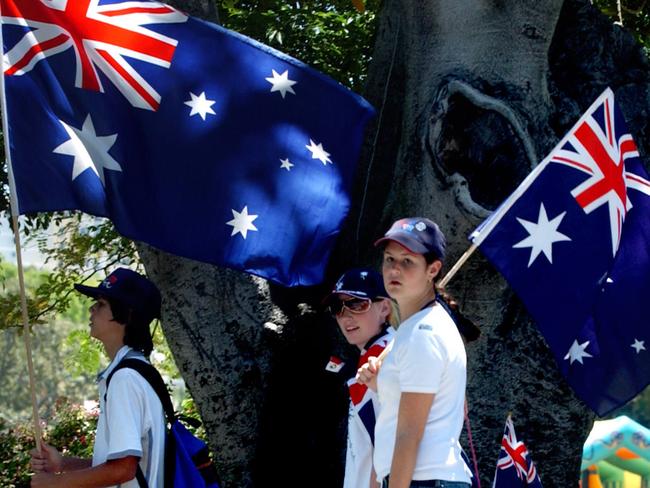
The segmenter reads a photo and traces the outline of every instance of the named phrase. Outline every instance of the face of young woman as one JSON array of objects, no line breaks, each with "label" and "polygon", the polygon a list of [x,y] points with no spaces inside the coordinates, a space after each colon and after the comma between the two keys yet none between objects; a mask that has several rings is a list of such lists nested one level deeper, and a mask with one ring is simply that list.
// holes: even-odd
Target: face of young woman
[{"label": "face of young woman", "polygon": [[[386,320],[390,307],[386,299],[379,302],[373,302],[368,310],[362,313],[353,313],[348,309],[343,307],[341,312],[336,317],[337,322],[341,331],[348,342],[362,349],[372,337],[380,333],[382,326]],[[355,298],[349,295],[342,294],[338,297],[345,302]]]},{"label": "face of young woman", "polygon": [[389,295],[398,301],[405,300],[417,299],[431,292],[433,288],[433,281],[439,269],[438,261],[428,265],[423,255],[412,253],[396,242],[390,241],[384,248],[382,271],[385,287]]}]

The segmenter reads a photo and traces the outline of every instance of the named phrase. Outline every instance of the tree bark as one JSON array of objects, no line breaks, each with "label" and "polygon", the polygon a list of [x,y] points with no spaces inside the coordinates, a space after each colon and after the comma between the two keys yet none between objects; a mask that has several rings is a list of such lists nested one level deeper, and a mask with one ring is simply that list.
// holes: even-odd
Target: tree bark
[{"label": "tree bark", "polygon": [[[397,217],[420,214],[436,220],[448,236],[448,267],[467,249],[467,236],[519,183],[608,84],[614,88],[643,155],[648,144],[648,62],[629,35],[598,13],[586,0],[480,0],[384,1],[380,17],[375,52],[369,74],[367,97],[380,112],[363,150],[351,213],[329,265],[327,284],[350,265],[377,264],[378,255],[370,245]],[[332,321],[316,309],[328,286],[283,290],[256,278],[169,256],[142,246],[141,257],[163,294],[163,327],[180,370],[200,410],[226,487],[273,486],[339,487],[342,477],[347,406],[344,378],[354,370],[355,352],[343,344]],[[488,487],[494,471],[506,414],[512,411],[518,434],[528,445],[546,486],[577,486],[582,445],[594,417],[565,384],[541,335],[505,282],[484,259],[476,255],[449,285],[466,313],[482,327],[482,337],[468,348],[468,400],[482,483]],[[346,371],[338,375],[323,371],[332,352],[346,359]],[[205,10],[211,2],[192,2]]]}]

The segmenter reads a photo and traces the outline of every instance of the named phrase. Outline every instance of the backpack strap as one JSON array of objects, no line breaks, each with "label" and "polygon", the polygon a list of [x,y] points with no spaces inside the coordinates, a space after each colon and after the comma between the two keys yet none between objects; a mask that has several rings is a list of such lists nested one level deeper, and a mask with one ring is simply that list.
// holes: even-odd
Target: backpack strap
[{"label": "backpack strap", "polygon": [[[115,373],[121,369],[127,368],[132,369],[139,373],[150,385],[160,400],[167,419],[170,425],[175,421],[176,417],[170,396],[163,379],[157,369],[148,362],[133,358],[128,358],[120,361],[107,377],[106,382],[106,392],[104,398],[105,401],[111,379]],[[165,487],[172,486],[174,476],[175,450],[174,446],[166,446],[164,459],[165,465]],[[136,478],[140,488],[148,488],[148,483],[138,463],[136,473]]]},{"label": "backpack strap", "polygon": [[121,360],[108,376],[106,382],[106,393],[108,393],[108,388],[113,375],[119,370],[127,368],[137,371],[150,385],[160,400],[164,410],[168,422],[172,423],[176,417],[171,399],[163,379],[157,369],[148,362],[133,358],[129,358]]}]

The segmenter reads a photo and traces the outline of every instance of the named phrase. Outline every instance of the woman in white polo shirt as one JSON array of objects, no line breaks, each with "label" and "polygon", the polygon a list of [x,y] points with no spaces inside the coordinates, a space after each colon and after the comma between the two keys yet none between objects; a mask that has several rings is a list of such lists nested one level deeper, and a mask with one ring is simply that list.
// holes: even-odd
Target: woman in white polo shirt
[{"label": "woman in white polo shirt", "polygon": [[392,348],[381,363],[372,360],[358,372],[359,381],[377,389],[380,405],[375,431],[374,468],[384,487],[393,488],[427,487],[448,488],[470,487],[470,472],[462,459],[459,438],[462,427],[466,380],[466,356],[462,338],[453,320],[437,299],[434,283],[440,272],[445,251],[445,238],[436,224],[426,218],[405,218],[394,223],[384,237],[374,244],[383,246],[382,274],[387,292],[399,305],[401,323],[396,333]]}]

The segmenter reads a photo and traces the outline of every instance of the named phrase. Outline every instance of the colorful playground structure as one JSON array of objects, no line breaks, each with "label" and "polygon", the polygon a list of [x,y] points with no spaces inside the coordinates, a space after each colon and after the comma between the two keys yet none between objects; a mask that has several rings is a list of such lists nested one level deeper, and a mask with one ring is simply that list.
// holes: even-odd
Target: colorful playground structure
[{"label": "colorful playground structure", "polygon": [[593,428],[584,445],[581,469],[581,488],[650,488],[650,430],[626,416],[621,416],[611,420],[596,421]]}]

